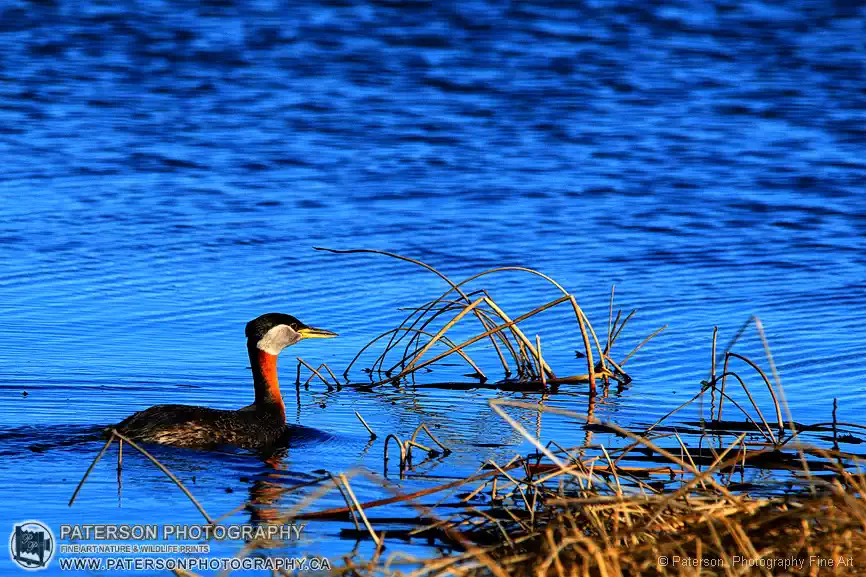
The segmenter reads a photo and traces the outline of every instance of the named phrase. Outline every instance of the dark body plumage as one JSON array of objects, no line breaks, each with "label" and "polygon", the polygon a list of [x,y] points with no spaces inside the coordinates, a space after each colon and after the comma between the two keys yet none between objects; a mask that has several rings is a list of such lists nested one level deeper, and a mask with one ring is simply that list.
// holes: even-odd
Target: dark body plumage
[{"label": "dark body plumage", "polygon": [[277,412],[262,411],[251,408],[233,411],[183,405],[158,405],[133,414],[114,427],[119,433],[138,441],[165,444],[181,447],[211,448],[227,444],[249,449],[285,444],[288,429],[282,416]]},{"label": "dark body plumage", "polygon": [[285,408],[281,395],[277,375],[277,357],[283,349],[305,338],[328,338],[336,336],[333,332],[308,327],[294,317],[280,313],[268,313],[249,322],[246,327],[247,347],[252,373],[255,398],[251,405],[234,411],[182,405],[157,405],[136,413],[114,426],[104,429],[107,436],[113,429],[132,440],[183,447],[210,448],[227,445],[257,450],[286,445],[291,431],[298,431],[299,427],[289,428],[285,421]]}]

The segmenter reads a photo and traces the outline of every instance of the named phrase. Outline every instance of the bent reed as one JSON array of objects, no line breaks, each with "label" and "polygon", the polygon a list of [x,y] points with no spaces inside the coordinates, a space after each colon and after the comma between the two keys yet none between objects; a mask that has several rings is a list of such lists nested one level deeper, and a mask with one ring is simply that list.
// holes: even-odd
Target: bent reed
[{"label": "bent reed", "polygon": [[[615,312],[611,290],[607,335],[603,344],[572,294],[549,276],[523,267],[502,267],[485,271],[457,283],[423,262],[386,252],[319,249],[335,253],[374,253],[413,263],[443,278],[451,288],[431,301],[412,309],[400,325],[372,339],[352,360],[340,381],[329,367],[299,360],[297,386],[307,386],[315,376],[330,389],[354,386],[361,390],[407,381],[418,371],[456,353],[473,371],[474,383],[429,385],[450,388],[492,387],[540,393],[537,402],[497,398],[487,401],[492,411],[534,448],[505,462],[485,461],[474,474],[408,493],[388,479],[389,446],[399,450],[399,479],[430,479],[418,466],[445,463],[452,452],[423,422],[407,440],[387,432],[378,435],[356,411],[372,443],[383,443],[383,476],[364,469],[325,474],[292,487],[269,488],[267,523],[341,522],[340,538],[357,541],[354,550],[333,566],[332,575],[425,577],[446,575],[512,577],[620,576],[853,575],[866,571],[866,487],[861,456],[840,449],[840,444],[861,444],[862,425],[837,421],[835,404],[832,422],[804,425],[793,420],[761,321],[751,317],[720,354],[714,328],[708,375],[691,399],[648,427],[634,431],[593,416],[597,383],[625,385],[631,380],[622,366],[662,329],[651,334],[618,362],[610,351],[634,313]],[[520,322],[560,304],[572,307],[586,372],[560,378],[543,359],[540,336],[530,340],[519,327]],[[504,271],[522,271],[547,281],[562,293],[560,297],[513,318],[484,290],[464,287],[479,278]],[[582,444],[566,447],[526,429],[525,423],[542,417],[575,423],[585,432]],[[175,482],[211,524],[244,510],[255,511],[262,503],[248,503],[214,520],[183,484],[143,448],[115,433],[88,469],[74,495],[115,438],[142,452]],[[589,393],[585,413],[546,405],[548,394],[563,384],[585,384]],[[466,350],[481,340],[492,345],[506,378],[493,383]],[[759,335],[768,369],[731,349],[750,327]],[[673,414],[707,398],[711,416],[698,422],[671,422]],[[350,482],[357,477],[382,486],[382,498],[360,503]],[[371,383],[358,386],[347,381],[350,369],[367,352],[375,355],[367,370]],[[476,319],[479,333],[460,343],[445,334],[464,319]],[[266,554],[282,544],[265,539],[248,542],[237,556]],[[346,506],[327,509],[315,508],[316,501],[337,489]],[[440,554],[418,557],[407,554],[406,542],[427,543]],[[758,380],[773,404],[762,408],[746,383]],[[280,497],[303,492],[291,507],[279,508]],[[620,441],[615,447],[594,438],[609,434]],[[423,461],[413,464],[412,449],[424,452]],[[301,366],[312,373],[302,385]],[[446,349],[435,356],[429,351],[437,345]],[[384,506],[391,506],[387,516],[376,516]],[[723,421],[723,409],[737,419]],[[826,443],[805,442],[807,437]]]}]

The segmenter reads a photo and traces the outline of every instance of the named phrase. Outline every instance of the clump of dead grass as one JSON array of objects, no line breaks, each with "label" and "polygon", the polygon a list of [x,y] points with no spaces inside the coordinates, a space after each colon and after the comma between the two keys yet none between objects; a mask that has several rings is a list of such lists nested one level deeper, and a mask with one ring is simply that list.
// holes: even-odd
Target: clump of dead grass
[{"label": "clump of dead grass", "polygon": [[[471,358],[466,349],[477,342],[489,342],[498,357],[506,382],[515,375],[525,391],[534,386],[539,390],[564,383],[588,383],[590,394],[595,394],[597,378],[606,384],[612,379],[624,384],[631,380],[621,366],[651,339],[662,331],[663,327],[650,335],[618,363],[611,357],[611,349],[622,331],[637,311],[633,310],[623,318],[621,309],[614,318],[612,290],[609,312],[607,337],[603,347],[596,331],[573,295],[552,277],[533,269],[516,266],[499,267],[483,271],[458,282],[426,263],[397,254],[367,249],[343,250],[316,248],[322,251],[338,254],[368,253],[385,256],[414,264],[438,276],[451,287],[436,298],[420,306],[410,308],[409,313],[399,325],[373,338],[356,354],[343,373],[345,378],[364,353],[378,350],[378,354],[366,371],[376,376],[368,387],[400,381],[455,354],[460,356],[473,371],[472,375],[480,381],[472,386],[502,386],[505,382],[499,381],[491,384],[486,372]],[[521,322],[560,305],[569,306],[573,311],[579,345],[579,356],[585,359],[586,373],[558,377],[542,355],[540,335],[529,338],[519,327]],[[508,272],[520,272],[544,280],[560,292],[561,296],[514,317],[506,312],[483,286],[469,290],[468,286],[487,276]],[[446,333],[466,318],[474,318],[480,326],[480,333],[459,343],[452,341]],[[435,355],[431,350],[437,345],[442,345],[447,349]]]}]

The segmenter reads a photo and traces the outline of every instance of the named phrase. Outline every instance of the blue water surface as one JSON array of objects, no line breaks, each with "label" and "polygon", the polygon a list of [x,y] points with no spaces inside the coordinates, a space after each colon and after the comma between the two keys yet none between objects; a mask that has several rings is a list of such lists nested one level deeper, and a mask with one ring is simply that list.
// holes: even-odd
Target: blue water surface
[{"label": "blue water surface", "polygon": [[[408,308],[438,297],[448,286],[428,271],[383,256],[317,253],[313,246],[384,249],[425,261],[457,280],[493,266],[538,268],[571,290],[603,340],[607,336],[609,290],[616,285],[617,307],[640,309],[613,350],[618,359],[659,326],[669,327],[628,362],[632,385],[596,402],[594,415],[627,426],[646,426],[694,395],[709,372],[713,327],[718,325],[720,348],[752,314],[764,323],[791,410],[801,422],[829,421],[835,397],[840,421],[864,421],[866,288],[866,10],[853,2],[632,2],[309,2],[17,2],[0,3],[0,505],[0,530],[28,517],[48,523],[200,523],[194,505],[141,456],[125,450],[122,492],[118,490],[114,448],[95,469],[73,508],[66,503],[101,443],[91,432],[156,403],[184,403],[236,409],[253,401],[243,324],[263,312],[280,311],[341,334],[338,340],[304,342],[284,353],[280,367],[290,422],[319,428],[331,438],[296,444],[276,463],[250,456],[164,449],[154,451],[215,517],[258,499],[258,512],[239,511],[232,522],[255,522],[299,501],[302,494],[275,495],[276,488],[361,466],[381,474],[384,435],[408,436],[423,421],[455,452],[402,481],[391,470],[390,480],[410,492],[471,473],[488,458],[503,462],[532,448],[487,406],[492,397],[538,402],[540,396],[480,389],[459,392],[403,385],[329,391],[319,382],[294,390],[296,356],[342,371],[365,342],[402,322]],[[574,351],[582,346],[570,308],[559,307],[525,322],[525,333],[541,336],[545,358],[561,376],[586,372]],[[513,318],[559,296],[554,287],[523,272],[490,276],[482,283]],[[313,522],[286,554],[325,554],[336,562],[356,544],[339,536],[351,523]],[[574,420],[516,412],[542,440],[578,446],[586,433]],[[544,402],[585,413],[586,387],[571,385]],[[420,383],[465,380],[466,367],[455,360],[417,378]],[[494,381],[503,376],[493,351],[485,340],[469,351]],[[769,368],[756,333],[750,328],[736,348]],[[374,480],[359,477],[352,484],[361,502],[388,494]],[[424,541],[412,541],[402,551],[412,555],[436,554]],[[349,378],[362,383],[374,356],[362,358]],[[768,416],[767,394],[754,374],[749,382]],[[333,492],[310,509],[343,506],[342,496]],[[380,437],[372,444],[353,412],[361,413]],[[471,318],[456,328],[455,339],[479,332]],[[238,543],[214,543],[212,554],[233,555]],[[708,416],[707,404],[694,404],[682,417]],[[397,505],[372,516],[410,515]]]}]

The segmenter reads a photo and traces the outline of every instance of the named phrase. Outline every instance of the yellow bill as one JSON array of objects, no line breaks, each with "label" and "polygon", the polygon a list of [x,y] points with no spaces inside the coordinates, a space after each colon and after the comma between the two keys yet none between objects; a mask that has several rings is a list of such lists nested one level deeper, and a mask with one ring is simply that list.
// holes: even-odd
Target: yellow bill
[{"label": "yellow bill", "polygon": [[339,336],[337,333],[322,329],[311,327],[305,327],[298,330],[299,334],[304,338],[331,338]]}]

